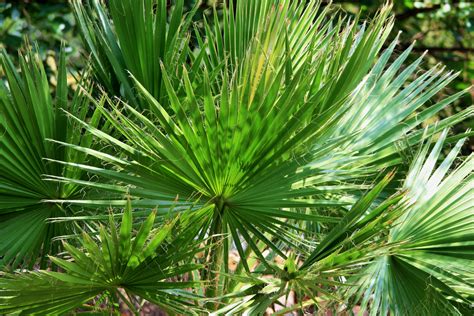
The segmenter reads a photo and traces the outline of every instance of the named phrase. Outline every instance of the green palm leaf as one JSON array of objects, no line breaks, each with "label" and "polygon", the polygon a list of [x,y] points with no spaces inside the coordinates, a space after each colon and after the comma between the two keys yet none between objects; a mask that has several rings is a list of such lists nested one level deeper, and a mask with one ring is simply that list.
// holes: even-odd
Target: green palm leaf
[{"label": "green palm leaf", "polygon": [[[176,281],[177,277],[191,272],[201,266],[190,263],[181,263],[184,258],[187,262],[196,253],[202,250],[195,243],[178,239],[169,242],[178,218],[153,229],[156,213],[152,212],[143,222],[138,231],[132,230],[132,205],[128,203],[123,213],[120,228],[116,229],[114,220],[111,215],[108,230],[101,225],[95,238],[84,232],[79,240],[81,247],[77,248],[67,243],[63,244],[69,256],[66,258],[50,257],[51,261],[61,268],[64,272],[55,272],[43,270],[24,273],[4,273],[0,275],[0,312],[9,313],[19,311],[23,314],[61,314],[82,306],[87,302],[103,295],[108,295],[110,305],[119,298],[125,302],[132,311],[136,311],[136,296],[151,302],[172,313],[198,314],[191,308],[198,296],[186,290],[199,284],[193,281]],[[174,252],[179,248],[179,256]]]},{"label": "green palm leaf", "polygon": [[[46,139],[54,139],[84,146],[91,146],[92,136],[77,134],[77,124],[67,119],[63,111],[69,111],[82,118],[90,117],[90,124],[95,126],[100,120],[100,112],[89,113],[89,100],[83,92],[77,89],[71,97],[66,82],[66,67],[64,53],[60,58],[57,87],[55,97],[51,96],[48,79],[42,64],[37,55],[28,49],[25,57],[20,55],[20,72],[16,69],[6,52],[1,52],[1,64],[6,77],[7,86],[3,84],[0,88],[0,126],[1,130],[0,143],[0,221],[0,266],[11,265],[16,266],[31,257],[30,264],[34,264],[38,254],[56,253],[60,249],[60,245],[51,245],[51,238],[66,233],[72,229],[72,225],[47,225],[46,220],[51,217],[68,216],[76,212],[72,208],[45,201],[51,199],[59,200],[81,197],[80,187],[72,183],[62,183],[46,181],[42,178],[46,174],[76,179],[82,179],[84,172],[48,162],[44,158],[69,161],[86,161],[85,154],[63,147],[59,147]],[[91,88],[86,77],[83,81],[85,91]]]},{"label": "green palm leaf", "polygon": [[287,306],[282,310],[281,314],[313,304],[319,310],[323,310],[323,303],[327,309],[330,304],[336,305],[344,300],[334,288],[345,289],[349,286],[347,279],[360,273],[361,268],[366,266],[381,256],[390,253],[395,244],[388,243],[385,237],[395,220],[402,214],[401,210],[394,210],[394,206],[400,203],[404,195],[398,194],[393,196],[379,204],[376,200],[395,174],[390,174],[383,179],[371,190],[362,196],[340,221],[326,235],[306,257],[298,260],[293,256],[288,257],[283,266],[272,265],[270,269],[266,269],[258,272],[263,275],[270,275],[274,277],[260,276],[255,274],[244,277],[240,275],[229,276],[237,281],[231,293],[223,297],[228,300],[227,305],[215,312],[216,315],[225,314],[236,314],[244,311],[248,314],[263,314],[267,309],[283,297],[288,297],[292,292],[308,299],[294,306]]},{"label": "green palm leaf", "polygon": [[[409,312],[421,315],[446,314],[463,314],[472,298],[473,279],[474,271],[472,266],[474,231],[473,213],[474,203],[472,194],[474,182],[473,171],[473,156],[471,155],[449,173],[455,159],[464,141],[460,140],[436,169],[435,167],[447,134],[443,132],[428,156],[429,145],[424,147],[413,162],[404,185],[407,195],[408,208],[396,222],[389,235],[389,241],[398,244],[391,255],[381,257],[372,264],[357,282],[360,289],[357,297],[362,298],[362,307],[370,306],[370,313],[374,315],[390,313],[396,315],[404,315]],[[368,303],[371,296],[373,302]]]},{"label": "green palm leaf", "polygon": [[163,0],[156,1],[152,0],[142,1],[124,0],[117,0],[109,1],[109,12],[99,0],[81,1],[72,1],[73,10],[86,48],[91,54],[91,59],[94,66],[94,73],[99,82],[108,91],[117,96],[121,95],[130,101],[133,105],[142,110],[148,108],[146,103],[137,98],[129,72],[158,100],[166,105],[167,99],[162,80],[160,62],[164,63],[171,69],[177,69],[177,78],[181,70],[181,65],[185,63],[189,52],[189,28],[194,12],[190,12],[184,17],[183,11],[184,0],[177,0],[172,13],[168,14],[167,1]]}]

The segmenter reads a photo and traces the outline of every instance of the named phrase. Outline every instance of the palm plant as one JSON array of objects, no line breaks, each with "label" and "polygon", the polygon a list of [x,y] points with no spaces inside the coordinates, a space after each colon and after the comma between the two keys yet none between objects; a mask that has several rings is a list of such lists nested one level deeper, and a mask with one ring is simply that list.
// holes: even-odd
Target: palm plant
[{"label": "palm plant", "polygon": [[[333,16],[331,6],[321,7],[318,1],[231,1],[213,21],[204,21],[202,30],[191,25],[192,14],[182,15],[183,1],[178,1],[167,19],[166,0],[146,1],[112,0],[108,8],[97,1],[72,3],[86,45],[90,50],[95,77],[106,90],[86,93],[98,119],[90,121],[84,107],[63,109],[70,126],[79,126],[87,143],[46,134],[37,140],[70,153],[67,157],[38,152],[40,163],[69,172],[37,171],[39,181],[84,190],[85,196],[74,194],[43,197],[41,201],[63,208],[85,210],[81,220],[102,222],[104,209],[111,205],[125,207],[124,221],[131,224],[129,198],[139,214],[148,214],[157,206],[160,219],[170,216],[178,219],[176,240],[183,248],[168,265],[197,262],[179,273],[200,269],[192,275],[201,281],[207,298],[196,301],[196,307],[216,310],[216,314],[237,313],[261,314],[283,296],[297,293],[299,302],[281,312],[308,307],[339,310],[356,305],[373,313],[402,315],[415,308],[416,300],[422,299],[437,312],[461,313],[472,296],[472,269],[465,268],[472,258],[472,155],[443,180],[463,144],[460,140],[430,178],[443,146],[468,137],[471,132],[447,138],[447,129],[473,114],[473,107],[422,129],[421,125],[466,92],[457,93],[429,106],[429,101],[457,76],[438,67],[416,76],[421,57],[410,65],[403,66],[411,48],[394,57],[396,39],[381,53],[394,21],[387,4],[369,24]],[[7,311],[42,308],[48,297],[22,304],[22,292],[15,289],[34,279],[43,285],[60,276],[49,271],[26,276],[8,274],[0,286],[8,290],[3,297]],[[63,310],[74,308],[102,291],[114,266],[125,268],[122,257],[110,256],[94,284],[94,291],[73,300],[74,285]],[[159,304],[166,298],[156,287],[145,294],[126,287],[132,294],[121,298],[133,308],[133,294]],[[202,246],[203,256],[196,257],[185,245],[193,239]],[[78,272],[59,259],[51,259],[76,280]],[[72,246],[65,246],[79,267],[86,262]],[[57,225],[84,223],[69,213]],[[235,249],[240,259],[235,269],[229,269],[229,256]],[[184,298],[178,295],[163,305],[167,308],[180,305]],[[442,132],[430,156],[425,160],[432,138]],[[192,30],[199,46],[192,51],[188,42]],[[173,291],[197,284],[172,283]],[[81,244],[95,258],[89,242]],[[432,310],[420,308],[416,313],[427,314]],[[81,272],[81,280],[94,278]],[[278,258],[285,262],[283,266],[273,263]],[[143,225],[152,229],[150,217]],[[101,243],[111,238],[102,233]],[[85,225],[91,235],[97,230]],[[149,269],[137,264],[136,271]],[[189,293],[189,305],[196,298]],[[45,219],[59,216],[47,213]],[[409,286],[412,276],[417,282]]]}]

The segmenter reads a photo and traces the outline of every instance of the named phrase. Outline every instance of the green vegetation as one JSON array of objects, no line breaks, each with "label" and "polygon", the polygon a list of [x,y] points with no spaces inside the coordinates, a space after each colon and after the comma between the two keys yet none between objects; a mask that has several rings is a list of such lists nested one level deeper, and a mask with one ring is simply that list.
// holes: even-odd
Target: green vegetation
[{"label": "green vegetation", "polygon": [[[211,9],[203,5],[162,0],[111,0],[106,3],[96,0],[72,0],[71,36],[79,32],[85,57],[75,55],[70,42],[58,47],[58,61],[41,58],[41,43],[31,47],[27,42],[17,57],[7,50],[1,51],[0,126],[0,313],[57,314],[72,312],[118,313],[124,309],[139,315],[151,303],[170,314],[261,315],[268,313],[321,313],[387,315],[470,315],[474,298],[474,199],[474,157],[464,145],[473,133],[465,124],[473,118],[474,108],[469,102],[469,85],[458,85],[459,74],[414,56],[417,45],[404,46],[406,35],[393,36],[396,21],[390,4],[359,8],[371,17],[367,22],[322,1],[261,0],[237,1]],[[418,4],[404,1],[405,9],[418,10]],[[3,14],[15,7],[6,5]]]}]

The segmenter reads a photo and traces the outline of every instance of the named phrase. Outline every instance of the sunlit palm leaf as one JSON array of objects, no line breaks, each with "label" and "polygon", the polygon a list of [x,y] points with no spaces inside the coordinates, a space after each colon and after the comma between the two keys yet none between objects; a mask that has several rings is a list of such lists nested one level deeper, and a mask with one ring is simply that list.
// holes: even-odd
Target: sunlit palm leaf
[{"label": "sunlit palm leaf", "polygon": [[[297,293],[301,310],[306,305],[321,311],[330,307],[342,313],[355,306],[374,314],[464,314],[473,298],[473,167],[472,155],[450,172],[463,141],[458,142],[438,168],[434,169],[445,143],[453,143],[473,132],[456,135],[448,139],[444,131],[428,157],[429,145],[419,146],[426,140],[474,113],[472,106],[423,130],[419,126],[466,92],[460,92],[435,103],[431,100],[457,76],[439,67],[417,74],[422,57],[405,66],[411,47],[395,58],[396,39],[381,51],[394,23],[387,5],[368,23],[360,25],[358,20],[335,16],[331,6],[320,6],[320,1],[256,0],[230,2],[213,21],[203,21],[203,29],[191,26],[193,12],[184,16],[182,0],[170,6],[166,0],[110,0],[107,6],[98,0],[72,3],[98,82],[105,88],[100,100],[86,81],[69,103],[64,57],[61,61],[56,99],[51,98],[45,72],[31,51],[22,61],[19,73],[4,53],[1,58],[8,85],[0,88],[0,159],[0,247],[1,265],[35,262],[36,255],[59,252],[60,244],[51,249],[51,237],[75,234],[80,224],[87,228],[78,247],[65,246],[71,257],[50,257],[65,273],[45,271],[0,276],[0,312],[63,313],[99,296],[118,297],[135,310],[134,294],[176,313],[188,313],[187,306],[196,304],[196,293],[208,296],[206,307],[225,313],[263,314],[266,308],[284,296]],[[120,230],[111,219],[109,232],[101,226],[107,217],[102,210],[109,206],[126,206]],[[206,280],[201,292],[180,290],[197,285],[193,282],[175,282],[168,279],[193,272],[192,280]],[[236,269],[229,272],[228,260],[231,249],[241,257]],[[132,221],[131,200],[136,208],[134,216],[149,216],[144,222]],[[193,30],[198,45],[191,52],[188,36]],[[155,230],[155,215],[170,219]],[[283,267],[274,264],[273,259],[284,260]],[[422,148],[408,167],[418,146]],[[296,308],[288,305],[282,314]]]},{"label": "sunlit palm leaf", "polygon": [[429,145],[425,146],[415,159],[403,187],[407,190],[407,203],[411,204],[390,231],[389,241],[399,244],[391,256],[384,256],[374,262],[359,280],[360,289],[357,297],[362,299],[362,306],[369,309],[372,315],[388,314],[403,315],[407,313],[415,313],[421,315],[446,314],[463,314],[468,305],[463,305],[472,300],[472,294],[474,269],[472,263],[474,256],[473,246],[474,240],[474,178],[473,174],[474,162],[472,154],[450,172],[454,161],[464,141],[460,140],[437,168],[435,168],[447,133],[444,132],[428,156]]},{"label": "sunlit palm leaf", "polygon": [[[394,210],[394,206],[398,204],[403,196],[398,194],[379,204],[376,200],[394,175],[390,174],[363,196],[357,202],[347,213],[306,258],[295,259],[289,256],[282,267],[272,265],[271,270],[258,271],[264,275],[270,275],[274,277],[250,275],[245,277],[238,275],[232,276],[238,283],[231,293],[225,296],[228,306],[224,306],[214,314],[218,315],[223,314],[229,315],[244,312],[249,315],[258,314],[263,314],[267,308],[271,306],[280,299],[293,293],[297,293],[303,297],[319,310],[323,310],[332,304],[336,305],[344,300],[335,289],[350,286],[346,281],[350,276],[358,274],[362,267],[367,266],[373,260],[390,252],[394,245],[387,242],[385,237],[393,222],[401,215],[401,210]],[[304,303],[307,307],[309,302],[302,301],[298,306],[289,306],[281,312],[301,308]]]}]

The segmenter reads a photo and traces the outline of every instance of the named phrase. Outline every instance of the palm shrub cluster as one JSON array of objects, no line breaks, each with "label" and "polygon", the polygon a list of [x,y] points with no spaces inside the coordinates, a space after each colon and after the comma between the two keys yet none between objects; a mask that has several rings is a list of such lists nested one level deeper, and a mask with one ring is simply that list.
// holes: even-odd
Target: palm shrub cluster
[{"label": "palm shrub cluster", "polygon": [[4,51],[0,58],[5,79],[0,88],[0,267],[0,313],[61,314],[73,311],[112,311],[125,304],[132,313],[140,314],[146,300],[171,314],[206,314],[222,315],[302,312],[367,313],[374,315],[470,315],[474,296],[474,231],[473,156],[458,158],[458,154],[470,131],[452,136],[448,128],[473,115],[474,107],[435,123],[430,119],[466,92],[461,92],[434,103],[430,100],[457,76],[440,66],[419,74],[422,57],[410,64],[404,63],[412,49],[395,54],[397,39],[385,46],[394,21],[388,4],[369,22],[333,17],[333,8],[316,1],[264,0],[230,1],[212,21],[193,21],[194,10],[183,12],[183,0],[176,1],[170,8],[167,0],[111,0],[106,4],[96,0],[71,2],[85,46],[90,53],[90,67],[82,73],[79,87],[74,91],[68,87],[65,57],[61,55],[53,95],[44,68],[31,48],[27,48],[18,68]]}]

